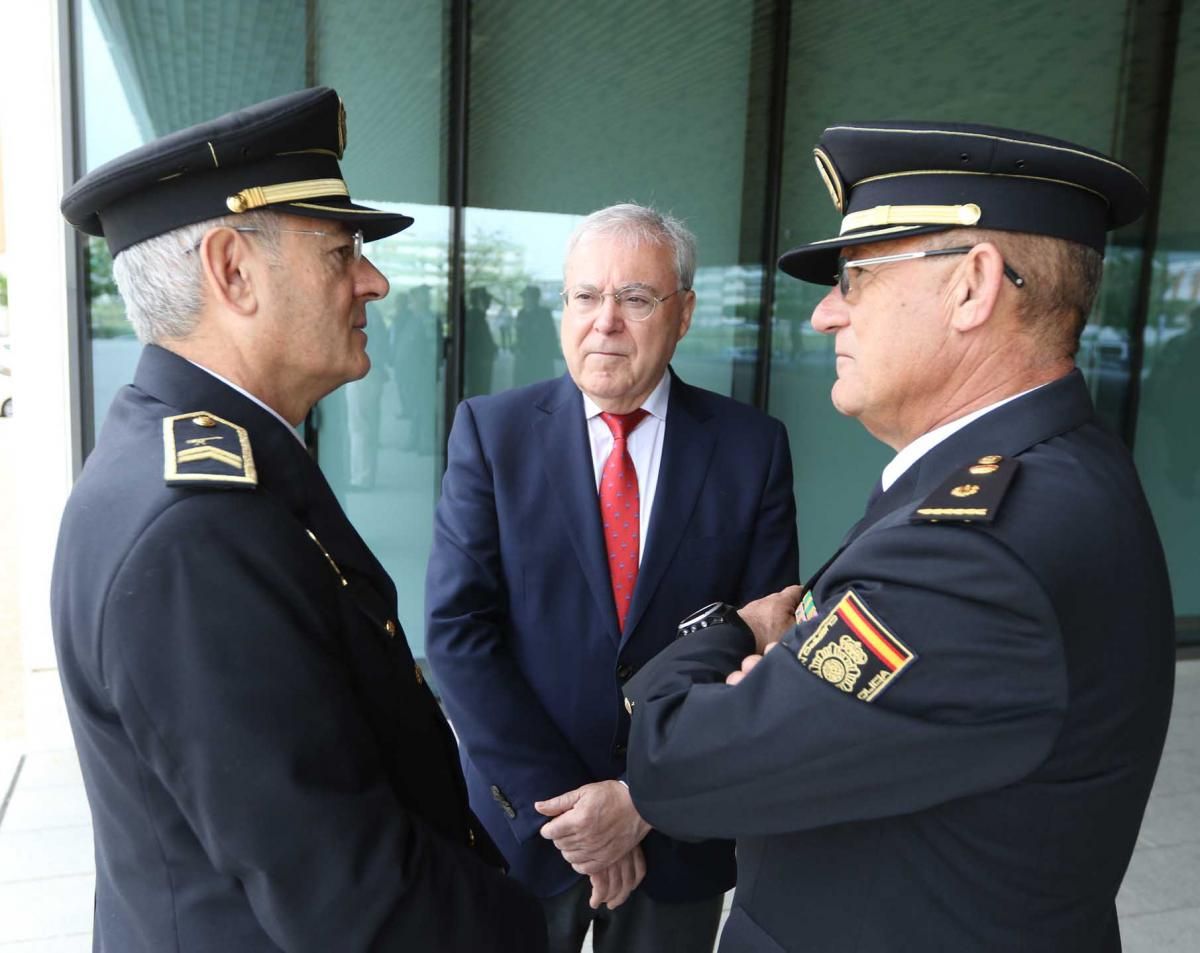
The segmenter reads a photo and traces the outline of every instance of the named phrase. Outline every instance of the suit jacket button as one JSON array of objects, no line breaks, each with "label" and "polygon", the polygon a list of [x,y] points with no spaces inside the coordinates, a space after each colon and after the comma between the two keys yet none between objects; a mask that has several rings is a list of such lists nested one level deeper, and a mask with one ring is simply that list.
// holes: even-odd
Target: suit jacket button
[{"label": "suit jacket button", "polygon": [[397,625],[395,621],[391,619],[388,619],[385,624],[385,628],[389,637],[394,638],[397,632]]},{"label": "suit jacket button", "polygon": [[424,685],[424,677],[419,665],[414,664],[415,674],[415,680],[418,685]]},{"label": "suit jacket button", "polygon": [[635,670],[631,665],[625,664],[621,664],[616,671],[617,677],[623,682],[629,679],[634,674]]},{"label": "suit jacket button", "polygon": [[503,800],[503,796],[501,791],[497,785],[492,785],[489,790],[492,797],[498,802]]},{"label": "suit jacket button", "polygon": [[516,818],[516,812],[510,803],[504,801],[503,810],[506,816],[510,819]]},{"label": "suit jacket button", "polygon": [[476,846],[476,837],[475,833],[472,828],[468,827],[467,833],[468,845],[473,848]]},{"label": "suit jacket button", "polygon": [[634,707],[634,703],[627,696],[624,701],[624,706],[626,711],[629,716],[632,716],[632,712]]},{"label": "suit jacket button", "polygon": [[625,756],[628,747],[624,744],[619,743],[614,746],[613,751],[614,757],[620,758]]}]

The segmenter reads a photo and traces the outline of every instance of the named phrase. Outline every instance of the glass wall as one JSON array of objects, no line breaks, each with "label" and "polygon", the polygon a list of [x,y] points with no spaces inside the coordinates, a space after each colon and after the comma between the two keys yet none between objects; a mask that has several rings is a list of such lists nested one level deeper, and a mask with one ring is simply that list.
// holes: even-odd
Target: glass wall
[{"label": "glass wall", "polygon": [[1200,207],[1200,185],[1193,170],[1200,141],[1200,1],[1184,3],[1172,101],[1149,306],[1144,334],[1144,350],[1135,455],[1167,552],[1181,642],[1200,643],[1200,427],[1195,419],[1200,403],[1200,229],[1195,211]]},{"label": "glass wall", "polygon": [[[852,0],[839,6],[837,18],[793,16],[788,78],[785,163],[781,184],[781,249],[837,234],[841,222],[813,165],[812,148],[824,127],[846,121],[901,119],[970,121],[1038,131],[1112,152],[1122,66],[1127,4],[1121,0],[1079,0],[1053,5],[1027,0],[998,5],[988,0],[966,0],[950,5],[877,4],[867,0]],[[870,437],[858,422],[840,417],[830,404],[829,393],[836,376],[832,340],[814,332],[807,320],[826,289],[779,276],[771,358],[770,410],[788,424],[793,450],[800,524],[802,575],[819,567],[864,508],[867,495],[894,452]],[[1093,326],[1108,323],[1107,315],[1093,315]]]},{"label": "glass wall", "polygon": [[[402,621],[418,655],[422,655],[423,578],[443,461],[447,409],[464,396],[489,393],[563,373],[558,334],[563,243],[582,215],[619,200],[652,203],[683,218],[699,237],[698,311],[673,365],[688,382],[759,404],[788,424],[794,456],[802,571],[819,566],[857,516],[890,451],[829,405],[834,369],[830,341],[812,332],[807,319],[822,290],[775,273],[772,251],[835,233],[839,221],[812,166],[811,148],[822,128],[836,121],[878,118],[961,119],[1043,131],[1121,156],[1143,174],[1154,174],[1160,50],[1153,28],[1176,5],[1166,0],[1067,0],[1059,5],[975,0],[939,5],[848,0],[836,9],[807,0],[620,0],[600,5],[534,0],[270,0],[249,4],[228,0],[74,0],[82,172],[156,135],[304,85],[331,84],[348,104],[349,146],[343,168],[355,197],[412,214],[417,224],[367,251],[391,281],[392,293],[368,309],[372,374],[323,400],[307,425],[306,436],[349,515],[398,583]],[[1184,0],[1173,81],[1159,228],[1153,235],[1141,223],[1114,236],[1102,293],[1078,358],[1104,419],[1131,441],[1164,535],[1184,629],[1200,636],[1200,548],[1189,529],[1200,524],[1200,448],[1188,415],[1200,398],[1200,239],[1190,210],[1200,198],[1188,168],[1200,135],[1200,0]],[[104,242],[88,243],[90,362],[87,387],[98,426],[117,387],[130,378],[139,348],[123,318]],[[763,300],[775,301],[765,335]]]}]

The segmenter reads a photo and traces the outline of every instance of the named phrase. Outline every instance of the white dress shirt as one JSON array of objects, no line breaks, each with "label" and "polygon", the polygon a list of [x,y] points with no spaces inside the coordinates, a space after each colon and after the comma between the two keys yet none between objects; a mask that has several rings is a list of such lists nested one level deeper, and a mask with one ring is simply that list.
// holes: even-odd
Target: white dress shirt
[{"label": "white dress shirt", "polygon": [[265,410],[281,422],[299,443],[304,447],[304,440],[297,428],[293,428],[288,421],[272,408],[261,400],[238,385],[205,366],[189,360],[191,364],[207,373],[241,394]]},{"label": "white dress shirt", "polygon": [[[639,490],[639,565],[643,556],[661,462],[670,385],[670,373],[665,371],[663,377],[641,406],[648,414],[627,438],[627,447],[636,472]],[[598,493],[604,466],[613,448],[614,440],[609,427],[600,417],[601,409],[587,395],[583,394],[584,409],[587,421],[597,492]]]},{"label": "white dress shirt", "polygon": [[893,459],[884,469],[881,480],[884,493],[915,463],[924,455],[956,432],[984,415],[1045,385],[1043,384],[1001,400],[941,426],[919,437],[899,451]]}]

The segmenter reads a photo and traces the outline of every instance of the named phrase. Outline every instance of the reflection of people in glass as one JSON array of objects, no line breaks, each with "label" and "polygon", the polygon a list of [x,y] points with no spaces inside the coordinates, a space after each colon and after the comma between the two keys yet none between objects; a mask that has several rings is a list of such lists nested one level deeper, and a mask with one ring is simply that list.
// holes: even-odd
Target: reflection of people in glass
[{"label": "reflection of people in glass", "polygon": [[400,415],[410,421],[409,435],[402,448],[423,453],[432,453],[434,440],[434,407],[440,333],[437,318],[431,310],[431,289],[426,285],[418,285],[409,292],[409,313],[398,317],[393,330],[393,365],[397,379],[396,384],[401,406]]},{"label": "reflection of people in glass", "polygon": [[507,304],[502,302],[496,318],[496,324],[500,348],[506,351],[511,350],[513,345],[513,315]]},{"label": "reflection of people in glass", "polygon": [[550,310],[541,304],[541,289],[534,285],[528,285],[522,293],[523,306],[516,315],[516,352],[513,370],[513,386],[520,386],[552,377],[555,373],[555,361],[559,352],[556,330]]},{"label": "reflection of people in glass", "polygon": [[487,311],[493,299],[487,287],[477,286],[470,290],[468,306],[465,313],[465,376],[464,389],[466,397],[491,393],[493,364],[497,348],[487,321]]},{"label": "reflection of people in glass", "polygon": [[[1186,331],[1166,343],[1154,364],[1146,385],[1146,404],[1161,416],[1173,415],[1195,406],[1200,398],[1200,385],[1195,374],[1200,367],[1200,305],[1190,312]],[[1200,430],[1192,425],[1172,427],[1170,438],[1167,442],[1166,474],[1173,488],[1186,499],[1200,495]]]},{"label": "reflection of people in glass", "polygon": [[371,303],[366,306],[368,324],[366,351],[371,361],[371,369],[365,377],[349,383],[345,386],[349,427],[350,485],[352,489],[371,489],[375,482],[380,424],[380,402],[388,375],[386,358],[390,342],[378,305]]}]

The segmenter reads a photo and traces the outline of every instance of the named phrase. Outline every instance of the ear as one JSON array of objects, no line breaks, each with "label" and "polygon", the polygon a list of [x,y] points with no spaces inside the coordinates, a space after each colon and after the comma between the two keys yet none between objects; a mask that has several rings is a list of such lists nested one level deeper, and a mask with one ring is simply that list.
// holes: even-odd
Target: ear
[{"label": "ear", "polygon": [[951,327],[961,332],[967,332],[981,326],[989,320],[995,310],[1004,278],[1004,259],[998,248],[989,242],[983,242],[974,246],[967,255],[959,270],[959,280],[951,286],[952,304]]},{"label": "ear", "polygon": [[685,298],[682,306],[680,326],[677,341],[682,339],[689,331],[692,318],[696,303],[696,296],[694,291],[690,289],[685,292]]},{"label": "ear", "polygon": [[252,315],[261,304],[257,278],[261,262],[252,252],[250,245],[233,228],[220,227],[210,231],[205,235],[197,249],[203,268],[206,298],[214,305],[239,315]]}]

